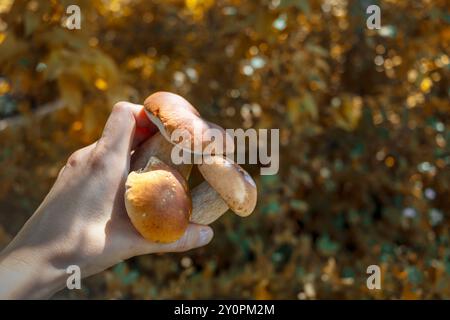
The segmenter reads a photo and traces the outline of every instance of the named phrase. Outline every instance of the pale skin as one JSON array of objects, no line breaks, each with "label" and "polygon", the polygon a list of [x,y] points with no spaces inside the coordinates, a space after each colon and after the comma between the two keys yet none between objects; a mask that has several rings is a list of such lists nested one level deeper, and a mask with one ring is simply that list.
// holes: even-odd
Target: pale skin
[{"label": "pale skin", "polygon": [[139,255],[167,252],[181,252],[209,244],[214,234],[209,226],[190,224],[182,238],[173,243],[167,244],[154,243],[146,240],[135,230],[127,215],[124,204],[124,185],[133,158],[132,151],[153,134],[156,130],[144,114],[142,106],[120,101],[115,105],[100,139],[93,144],[79,150],[70,156],[66,164],[61,170],[55,183],[42,203],[12,241],[0,254],[0,299],[39,299],[48,298],[66,286],[67,277],[66,268],[71,265],[79,266],[83,278],[100,272],[126,259]]}]

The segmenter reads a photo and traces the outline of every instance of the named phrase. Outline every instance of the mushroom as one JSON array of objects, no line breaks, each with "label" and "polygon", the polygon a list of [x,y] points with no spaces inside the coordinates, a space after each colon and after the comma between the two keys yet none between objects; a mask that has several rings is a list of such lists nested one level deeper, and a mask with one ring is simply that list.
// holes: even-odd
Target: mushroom
[{"label": "mushroom", "polygon": [[189,223],[192,209],[192,203],[190,198],[186,181],[177,170],[164,163],[156,157],[151,157],[143,170],[131,172],[128,176],[126,181],[125,202],[126,209],[131,221],[134,226],[144,238],[156,242],[166,243],[178,240],[184,233]]},{"label": "mushroom", "polygon": [[245,217],[251,214],[256,206],[257,196],[256,184],[249,174],[237,164],[228,159],[221,156],[211,156],[209,161],[198,165],[199,170],[206,181],[192,190],[193,212],[190,220],[202,224],[209,224],[216,220],[230,208],[234,212],[241,217]]},{"label": "mushroom", "polygon": [[[195,146],[201,145],[201,155],[207,145],[218,142],[212,149],[226,151],[208,156],[208,160],[199,165],[199,170],[206,180],[192,190],[192,213],[189,221],[200,224],[211,224],[230,208],[237,214],[244,217],[249,215],[255,208],[257,196],[255,183],[248,173],[239,166],[222,155],[232,149],[229,144],[233,145],[231,139],[222,128],[203,120],[196,109],[182,97],[168,92],[159,92],[149,96],[145,101],[144,106],[151,121],[159,128],[160,132],[148,140],[134,155],[131,170],[139,170],[146,163],[147,159],[159,159],[158,165],[153,164],[155,160],[150,161],[150,174],[156,166],[158,171],[163,164],[164,170],[173,174],[180,185],[179,178],[183,179],[185,185],[193,165],[188,164],[174,165],[171,159],[172,148],[180,142],[171,140],[172,133],[177,129],[185,130],[189,135],[189,143],[185,143],[182,148],[195,156],[200,156],[196,151]],[[139,225],[138,231],[144,230],[149,233],[155,232],[155,236],[149,236],[160,241],[176,241],[175,235],[181,235],[169,228],[169,236],[163,237],[163,226],[155,231],[155,226],[145,228],[141,225],[150,225],[144,220],[149,217],[142,215],[146,212],[142,212],[134,225]],[[168,205],[176,207],[166,216],[166,223],[174,216],[177,225],[185,225],[182,217],[187,217],[185,203],[181,200]],[[161,201],[159,193],[163,192],[164,185],[158,181],[159,176],[145,182],[149,176],[143,176],[140,182],[148,186],[144,189],[150,194],[152,189],[158,200],[153,197],[151,201]],[[226,144],[227,150],[223,145],[219,145],[220,141],[211,140],[208,130],[213,128],[223,135],[222,142]],[[132,171],[127,182],[128,190],[132,190],[134,185],[138,180]],[[163,221],[158,215],[151,223],[158,223]],[[184,199],[182,195],[178,193],[177,197]],[[154,185],[158,185],[155,192]],[[178,172],[180,177],[173,173]],[[135,216],[133,209],[131,215]],[[133,173],[133,179],[129,178]],[[174,210],[179,214],[173,214]],[[180,231],[181,227],[175,230]]]},{"label": "mushroom", "polygon": [[[203,120],[197,110],[186,100],[180,96],[169,92],[156,92],[145,99],[144,106],[147,114],[150,119],[158,128],[161,134],[171,143],[194,155],[202,155],[206,148],[214,150],[214,154],[228,154],[234,152],[234,144],[232,138],[219,126]],[[182,141],[173,137],[176,132],[184,135]],[[215,133],[219,135],[221,139],[216,139]]]}]

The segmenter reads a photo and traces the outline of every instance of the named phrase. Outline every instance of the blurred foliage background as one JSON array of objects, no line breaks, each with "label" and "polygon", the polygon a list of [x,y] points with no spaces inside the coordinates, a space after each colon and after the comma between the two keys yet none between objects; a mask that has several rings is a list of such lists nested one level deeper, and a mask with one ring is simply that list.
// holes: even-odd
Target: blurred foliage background
[{"label": "blurred foliage background", "polygon": [[[229,214],[213,224],[215,239],[208,247],[182,254],[168,254],[137,257],[84,281],[82,290],[63,291],[55,298],[240,298],[247,299],[394,298],[413,299],[450,298],[450,259],[449,236],[450,214],[450,72],[450,14],[448,0],[254,0],[140,0],[46,1],[0,0],[0,247],[5,246],[44,198],[70,153],[98,138],[114,102],[122,99],[142,103],[146,96],[157,90],[173,91],[186,97],[207,119],[227,128],[281,128],[281,169],[277,176],[260,176],[258,167],[246,167],[256,179],[259,187],[258,211],[245,220]],[[82,16],[81,30],[69,30],[64,27],[67,5],[79,4]],[[367,290],[365,269],[372,264],[380,265],[382,272],[382,290]],[[366,9],[371,3],[381,6],[381,30],[368,30]]]}]

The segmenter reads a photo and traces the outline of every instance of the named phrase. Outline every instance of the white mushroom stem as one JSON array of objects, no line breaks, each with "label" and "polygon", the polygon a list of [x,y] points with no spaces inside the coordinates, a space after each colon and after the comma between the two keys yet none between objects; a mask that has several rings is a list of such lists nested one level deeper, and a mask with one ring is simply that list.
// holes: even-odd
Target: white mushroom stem
[{"label": "white mushroom stem", "polygon": [[[193,210],[190,221],[201,224],[209,224],[215,221],[229,209],[241,217],[249,216],[253,211],[256,205],[257,195],[256,184],[247,172],[238,165],[221,156],[212,156],[207,163],[203,163],[198,165],[199,170],[205,179],[204,182],[192,190],[192,200]],[[228,181],[222,181],[225,176]]]},{"label": "white mushroom stem", "polygon": [[199,185],[192,190],[192,208],[191,222],[206,225],[210,224],[222,216],[229,208],[225,201],[222,198],[209,184],[208,182],[204,181]]},{"label": "white mushroom stem", "polygon": [[173,145],[164,138],[161,133],[157,133],[149,139],[142,145],[140,147],[133,155],[132,161],[130,166],[131,171],[135,171],[144,168],[146,165],[148,160],[153,156],[155,156],[163,162],[177,169],[187,181],[188,178],[193,165],[188,164],[174,165],[171,159],[171,152]]}]

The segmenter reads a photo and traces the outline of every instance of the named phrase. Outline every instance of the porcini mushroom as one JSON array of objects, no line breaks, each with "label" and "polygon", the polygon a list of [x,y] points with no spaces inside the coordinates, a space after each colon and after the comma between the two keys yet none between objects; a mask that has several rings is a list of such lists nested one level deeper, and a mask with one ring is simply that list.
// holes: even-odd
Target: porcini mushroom
[{"label": "porcini mushroom", "polygon": [[[256,206],[257,196],[257,191],[255,182],[247,172],[237,164],[226,158],[221,156],[212,156],[207,160],[210,160],[198,165],[199,170],[206,181],[192,191],[193,211],[191,221],[195,221],[202,224],[209,224],[217,219],[230,208],[234,212],[241,217],[245,217],[251,214]],[[208,210],[207,203],[216,210]]]},{"label": "porcini mushroom", "polygon": [[186,181],[177,170],[167,165],[155,157],[151,157],[144,169],[140,171],[134,171],[129,174],[126,182],[125,203],[126,209],[132,223],[142,236],[151,241],[165,243],[176,241],[183,235],[189,223],[192,207],[192,203],[190,198]]},{"label": "porcini mushroom", "polygon": [[[160,132],[151,138],[133,155],[132,170],[138,170],[146,163],[147,159],[151,159],[144,170],[130,173],[127,182],[126,201],[128,213],[133,224],[142,235],[148,239],[161,242],[169,242],[177,240],[183,233],[189,221],[201,224],[209,224],[217,219],[230,208],[237,214],[244,217],[249,215],[255,209],[257,196],[256,186],[253,180],[245,170],[224,156],[227,152],[234,152],[234,145],[232,140],[221,127],[210,123],[202,119],[196,109],[182,97],[168,92],[158,92],[148,97],[145,101],[144,106],[147,114],[152,122],[159,128]],[[214,150],[222,151],[208,155],[208,161],[199,165],[199,169],[206,181],[192,190],[192,203],[188,195],[183,195],[182,190],[187,192],[187,181],[192,165],[188,164],[174,165],[171,159],[171,152],[174,145],[178,145],[179,141],[172,140],[172,134],[176,129],[185,130],[189,135],[188,143],[181,146],[185,150],[195,156],[199,156],[197,146],[201,145],[200,152],[201,157],[205,147],[215,143]],[[176,201],[158,205],[151,202],[161,202],[160,195],[167,188],[173,187],[173,182],[176,186]],[[219,132],[223,139],[218,141],[211,139],[210,129],[216,129],[215,133]],[[169,211],[165,214],[160,212],[161,207]],[[173,175],[168,179],[163,179],[169,175]],[[170,186],[166,183],[171,180]]]},{"label": "porcini mushroom", "polygon": [[[203,120],[197,110],[186,100],[180,96],[169,92],[156,92],[145,99],[144,106],[147,114],[150,119],[158,128],[160,132],[169,142],[182,148],[190,153],[200,155],[207,147],[211,150],[215,150],[214,154],[225,154],[234,152],[234,146],[232,138],[219,126]],[[177,135],[172,135],[177,131],[180,133],[185,133],[187,137],[181,141],[177,140]],[[220,136],[220,139],[216,139],[216,135]]]},{"label": "porcini mushroom", "polygon": [[[201,145],[201,153],[207,145],[215,142],[224,144],[215,146],[211,149],[222,151],[208,156],[209,164],[204,161],[198,167],[207,182],[192,191],[193,200],[193,212],[191,221],[197,223],[208,224],[214,221],[230,208],[237,214],[241,216],[247,216],[252,212],[256,204],[256,186],[249,174],[238,165],[221,155],[234,151],[233,140],[221,127],[203,120],[197,110],[185,99],[175,94],[167,92],[158,92],[149,96],[145,101],[144,106],[150,119],[159,129],[163,137],[175,145],[178,141],[171,140],[172,133],[177,129],[186,131],[189,135],[190,139],[187,144],[180,146],[193,154],[197,153],[196,146]],[[210,133],[214,130],[222,135],[222,141],[212,141]]]}]

